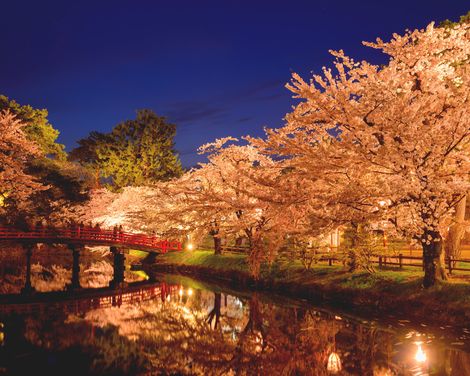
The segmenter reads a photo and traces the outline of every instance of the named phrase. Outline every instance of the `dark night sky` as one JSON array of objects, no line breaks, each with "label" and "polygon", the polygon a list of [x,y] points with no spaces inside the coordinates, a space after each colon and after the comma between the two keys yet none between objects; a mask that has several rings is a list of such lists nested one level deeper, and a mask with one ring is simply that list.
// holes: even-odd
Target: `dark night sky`
[{"label": "dark night sky", "polygon": [[470,9],[468,0],[321,1],[307,0],[276,1],[134,0],[29,1],[11,0],[1,2],[0,41],[2,48],[0,63],[0,92],[20,102],[49,110],[51,123],[61,131],[60,141],[70,150],[78,139],[84,137],[92,130],[108,131],[119,122],[134,117],[136,109],[150,108],[179,125],[176,146],[186,167],[201,159],[194,151],[201,144],[222,136],[261,135],[263,126],[279,127],[285,114],[293,103],[284,85],[294,71],[306,77],[332,61],[327,50],[341,48],[351,56],[376,62],[385,61],[377,53],[361,45],[362,40],[373,40],[378,36],[388,40],[393,32],[403,33],[406,28],[421,28],[433,20],[456,19]]}]

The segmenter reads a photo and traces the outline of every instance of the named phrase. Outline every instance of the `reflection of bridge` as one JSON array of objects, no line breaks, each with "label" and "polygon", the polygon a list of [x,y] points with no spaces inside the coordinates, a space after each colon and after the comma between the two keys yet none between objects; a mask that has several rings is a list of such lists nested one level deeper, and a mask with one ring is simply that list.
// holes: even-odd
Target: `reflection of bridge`
[{"label": "reflection of bridge", "polygon": [[35,290],[31,287],[31,259],[33,251],[38,243],[55,244],[66,244],[71,249],[73,257],[72,276],[71,284],[67,288],[75,290],[80,289],[79,277],[80,269],[80,251],[86,245],[91,245],[110,246],[110,250],[114,256],[114,274],[110,286],[115,287],[121,287],[124,283],[125,257],[125,250],[130,248],[155,253],[165,253],[171,250],[182,251],[181,243],[177,241],[162,240],[156,237],[143,234],[133,234],[120,231],[116,228],[113,230],[102,230],[98,228],[78,226],[66,228],[53,228],[37,227],[28,231],[23,231],[11,228],[0,227],[0,241],[11,241],[20,242],[26,250],[26,279],[23,291],[27,293]]},{"label": "reflection of bridge", "polygon": [[77,226],[73,228],[48,228],[40,227],[27,231],[23,231],[11,228],[0,227],[0,241],[18,241],[36,243],[59,243],[79,245],[97,245],[118,246],[142,250],[152,252],[165,253],[169,250],[181,250],[181,243],[177,241],[162,240],[156,237],[143,234],[136,234],[128,233],[116,230],[102,230],[98,228]]},{"label": "reflection of bridge", "polygon": [[64,312],[68,314],[81,314],[93,309],[106,308],[124,305],[129,305],[158,298],[164,301],[170,296],[177,294],[180,287],[176,285],[169,285],[164,282],[159,283],[139,282],[135,282],[122,289],[102,288],[91,288],[78,290],[72,295],[64,291],[59,291],[36,293],[29,296],[22,294],[8,294],[0,295],[0,315],[28,313],[36,313],[57,311]]}]

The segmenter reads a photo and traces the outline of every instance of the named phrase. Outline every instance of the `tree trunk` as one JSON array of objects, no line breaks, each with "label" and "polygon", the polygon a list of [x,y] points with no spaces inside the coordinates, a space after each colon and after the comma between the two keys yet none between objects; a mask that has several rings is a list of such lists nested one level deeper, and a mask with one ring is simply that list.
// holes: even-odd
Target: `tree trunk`
[{"label": "tree trunk", "polygon": [[235,246],[237,247],[241,247],[243,242],[243,238],[241,237],[237,237],[235,241]]},{"label": "tree trunk", "polygon": [[[423,285],[426,289],[432,286],[439,280],[446,280],[447,278],[444,266],[441,259],[442,251],[442,237],[438,231],[426,230],[423,236],[424,242],[422,242],[423,252],[423,256],[424,276]],[[433,240],[428,240],[430,238]]]},{"label": "tree trunk", "polygon": [[219,255],[223,254],[222,253],[222,245],[221,238],[217,236],[215,236],[213,237],[214,245],[214,254]]},{"label": "tree trunk", "polygon": [[221,294],[220,292],[218,293],[214,293],[214,307],[208,315],[207,320],[207,321],[212,329],[217,329],[220,320],[221,314]]},{"label": "tree trunk", "polygon": [[356,254],[357,252],[357,248],[359,241],[359,227],[357,223],[351,222],[351,247],[348,252],[348,268],[349,266],[348,272],[352,272],[356,271],[358,267],[357,262]]},{"label": "tree trunk", "polygon": [[465,232],[465,226],[464,226],[466,206],[466,196],[464,196],[459,202],[456,207],[454,222],[450,227],[447,239],[446,240],[446,247],[445,251],[447,258],[459,258],[460,252],[461,240]]}]

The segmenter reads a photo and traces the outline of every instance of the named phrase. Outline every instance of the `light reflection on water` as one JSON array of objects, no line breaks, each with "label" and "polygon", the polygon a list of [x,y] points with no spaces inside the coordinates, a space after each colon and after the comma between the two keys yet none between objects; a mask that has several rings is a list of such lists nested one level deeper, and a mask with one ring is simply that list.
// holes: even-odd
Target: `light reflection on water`
[{"label": "light reflection on water", "polygon": [[340,313],[332,313],[309,306],[303,302],[287,301],[258,293],[225,291],[188,279],[173,278],[167,275],[166,280],[141,289],[137,299],[131,290],[100,297],[97,305],[65,310],[36,309],[29,312],[25,309],[22,314],[0,309],[0,373],[15,374],[28,373],[32,368],[67,374],[120,374],[281,375],[470,375],[469,346],[465,329],[457,338],[451,337],[447,328],[438,331],[423,327],[418,330],[409,323],[398,322],[392,326],[387,322],[351,319]]}]

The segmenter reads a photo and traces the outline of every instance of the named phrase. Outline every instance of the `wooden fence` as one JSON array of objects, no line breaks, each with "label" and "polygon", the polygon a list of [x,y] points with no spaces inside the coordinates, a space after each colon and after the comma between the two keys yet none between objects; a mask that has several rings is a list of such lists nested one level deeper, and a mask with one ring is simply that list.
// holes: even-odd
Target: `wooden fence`
[{"label": "wooden fence", "polygon": [[[401,253],[397,254],[380,255],[376,254],[370,255],[369,263],[378,265],[379,268],[391,267],[395,267],[402,269],[405,267],[415,267],[424,269],[422,257],[418,256],[408,256]],[[338,252],[329,252],[313,251],[312,249],[312,256],[316,258],[316,262],[328,263],[329,267],[336,263],[341,263],[347,259],[348,255]],[[445,265],[446,269],[450,275],[454,271],[470,272],[470,259],[445,258]],[[242,246],[225,246],[223,248],[224,252],[240,254],[246,254],[250,248]],[[286,252],[287,252],[295,253],[291,249]],[[463,263],[469,265],[458,265]]]}]

